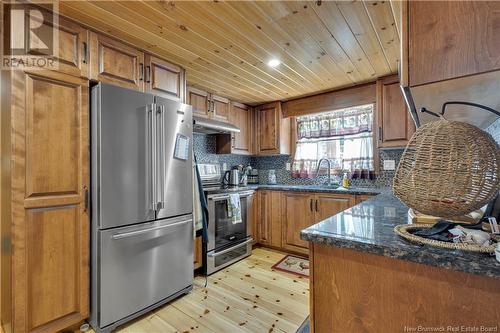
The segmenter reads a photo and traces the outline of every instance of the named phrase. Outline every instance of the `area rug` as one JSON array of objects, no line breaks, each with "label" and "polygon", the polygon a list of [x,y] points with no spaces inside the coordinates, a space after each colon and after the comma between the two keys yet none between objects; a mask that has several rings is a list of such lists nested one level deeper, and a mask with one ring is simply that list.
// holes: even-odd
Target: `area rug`
[{"label": "area rug", "polygon": [[307,277],[309,277],[309,260],[307,259],[290,255],[284,256],[284,258],[271,267],[274,269],[282,271],[289,273]]}]

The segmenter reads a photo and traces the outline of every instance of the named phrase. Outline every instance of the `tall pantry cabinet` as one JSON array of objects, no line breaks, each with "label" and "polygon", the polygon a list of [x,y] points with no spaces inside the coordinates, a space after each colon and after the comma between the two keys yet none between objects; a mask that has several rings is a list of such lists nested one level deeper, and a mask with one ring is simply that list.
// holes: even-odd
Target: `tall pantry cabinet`
[{"label": "tall pantry cabinet", "polygon": [[[11,71],[10,82],[10,146],[2,145],[2,158],[10,157],[9,170],[2,170],[2,186],[10,187],[2,191],[2,324],[11,327],[13,332],[52,331],[63,329],[88,317],[89,229],[88,194],[89,181],[88,92],[88,80],[53,71]],[[2,120],[2,135],[7,135],[8,123],[4,123],[5,116]],[[4,194],[11,199],[4,201]],[[10,271],[10,280],[6,276]]]}]

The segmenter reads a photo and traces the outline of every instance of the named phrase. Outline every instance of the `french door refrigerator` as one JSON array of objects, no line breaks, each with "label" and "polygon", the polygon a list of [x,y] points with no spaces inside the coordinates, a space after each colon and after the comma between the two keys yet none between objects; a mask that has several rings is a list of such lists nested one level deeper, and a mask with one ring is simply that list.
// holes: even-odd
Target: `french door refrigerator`
[{"label": "french door refrigerator", "polygon": [[91,324],[98,332],[107,332],[128,321],[191,290],[193,281],[192,167],[192,112],[190,106],[156,96],[101,83],[91,89],[91,197],[92,216],[91,255]]}]

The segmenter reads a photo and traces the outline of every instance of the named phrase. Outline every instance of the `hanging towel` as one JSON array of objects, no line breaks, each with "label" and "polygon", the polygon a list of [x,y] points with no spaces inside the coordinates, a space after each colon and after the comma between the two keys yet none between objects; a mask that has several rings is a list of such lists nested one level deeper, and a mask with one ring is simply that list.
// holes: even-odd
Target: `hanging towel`
[{"label": "hanging towel", "polygon": [[[202,240],[203,244],[208,244],[208,226],[209,222],[208,211],[208,207],[205,195],[202,189],[202,183],[198,167],[196,155],[194,155],[194,159],[196,167],[194,168],[196,181],[198,185],[198,199],[195,201],[199,201],[201,209],[202,223]],[[195,220],[195,218],[192,219]]]},{"label": "hanging towel", "polygon": [[228,198],[227,201],[227,211],[228,217],[232,223],[233,224],[235,224],[242,223],[241,210],[241,205],[240,198],[238,193],[230,193]]},{"label": "hanging towel", "polygon": [[202,206],[200,200],[200,191],[198,181],[196,174],[197,165],[195,164],[193,168],[193,212],[194,234],[196,234],[196,231],[201,230],[203,227],[203,217]]}]

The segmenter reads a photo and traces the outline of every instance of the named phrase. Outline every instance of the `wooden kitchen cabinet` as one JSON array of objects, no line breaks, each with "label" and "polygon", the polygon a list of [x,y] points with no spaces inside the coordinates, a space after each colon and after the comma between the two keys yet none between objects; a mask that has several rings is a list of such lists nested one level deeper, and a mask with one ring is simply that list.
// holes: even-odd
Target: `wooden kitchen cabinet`
[{"label": "wooden kitchen cabinet", "polygon": [[283,249],[308,254],[308,242],[300,239],[300,234],[301,230],[332,216],[355,205],[355,196],[348,194],[308,193],[296,192],[283,192],[282,204],[283,218]]},{"label": "wooden kitchen cabinet", "polygon": [[497,22],[500,18],[500,2],[496,1],[404,1],[403,6],[403,28],[402,40],[403,50],[402,59],[403,83],[411,87],[500,69],[500,44],[497,39],[500,34],[500,26]]},{"label": "wooden kitchen cabinet", "polygon": [[211,116],[215,119],[220,121],[227,122],[229,121],[230,111],[230,101],[226,98],[212,94],[211,95],[211,101],[212,105],[211,110]]},{"label": "wooden kitchen cabinet", "polygon": [[10,162],[11,168],[2,169],[2,188],[10,195],[2,197],[1,238],[11,240],[10,246],[2,250],[2,322],[14,332],[56,332],[83,321],[89,315],[89,229],[90,225],[88,203],[89,175],[89,130],[88,81],[79,77],[52,71],[12,71],[3,74],[8,86],[2,86],[2,102],[8,102],[10,112],[3,116],[2,130],[12,134],[3,138],[12,145],[8,146],[2,143],[2,157]]},{"label": "wooden kitchen cabinet", "polygon": [[126,88],[144,91],[144,79],[145,75],[144,58],[144,53],[140,50],[132,47],[113,39],[97,33],[90,32],[91,79],[106,83],[112,84]]},{"label": "wooden kitchen cabinet", "polygon": [[193,115],[195,115],[207,118],[209,117],[211,107],[210,104],[210,95],[208,92],[192,87],[187,87],[187,104],[191,105],[193,109]]},{"label": "wooden kitchen cabinet", "polygon": [[208,118],[212,118],[219,121],[228,122],[230,114],[230,101],[226,98],[192,87],[187,87],[187,103],[193,106],[193,114],[203,117]]},{"label": "wooden kitchen cabinet", "polygon": [[281,230],[282,221],[281,216],[281,192],[264,190],[259,190],[257,193],[257,207],[256,211],[257,213],[255,217],[257,232],[257,241],[262,244],[278,248],[282,247]]},{"label": "wooden kitchen cabinet", "polygon": [[281,107],[281,102],[274,102],[256,107],[256,121],[257,129],[256,133],[257,155],[267,155],[290,154],[291,150],[291,122],[290,118],[284,118]]},{"label": "wooden kitchen cabinet", "polygon": [[315,219],[314,202],[314,195],[310,193],[292,192],[283,192],[282,198],[283,212],[283,234],[282,247],[287,250],[307,254],[308,252],[308,242],[300,239],[300,231],[314,224]]},{"label": "wooden kitchen cabinet", "polygon": [[405,147],[415,131],[415,126],[412,118],[409,112],[401,90],[399,81],[397,76],[390,76],[377,81],[377,118],[376,123],[378,127],[377,140],[377,148],[400,147]]},{"label": "wooden kitchen cabinet", "polygon": [[[440,112],[444,103],[450,101],[463,101],[477,103],[498,109],[498,83],[500,79],[500,44],[497,37],[500,33],[500,1],[412,1],[406,0],[401,2],[402,22],[401,27],[401,58],[400,79],[408,105],[417,124],[421,125],[436,120],[435,116],[419,112],[423,107],[434,112]],[[447,112],[447,119],[466,122],[484,129],[497,119],[495,115],[476,108],[461,106],[451,106]]]},{"label": "wooden kitchen cabinet", "polygon": [[356,204],[354,195],[334,194],[316,194],[314,198],[315,202],[314,206],[315,214],[314,219],[315,223],[322,221],[343,211],[355,205]]},{"label": "wooden kitchen cabinet", "polygon": [[216,150],[217,154],[230,154],[251,155],[253,152],[252,140],[253,134],[253,116],[252,109],[246,105],[236,102],[231,102],[231,107],[229,115],[229,122],[240,129],[239,133],[223,134],[217,135],[217,143]]},{"label": "wooden kitchen cabinet", "polygon": [[152,55],[146,54],[145,57],[144,77],[145,85],[145,91],[157,95],[173,100],[183,102],[185,101],[185,72],[183,68]]},{"label": "wooden kitchen cabinet", "polygon": [[[57,29],[59,41],[58,42],[58,52],[55,64],[55,70],[58,72],[69,74],[74,76],[88,78],[89,62],[89,31],[75,23],[62,17],[58,17],[58,25],[55,26],[51,14],[46,14],[42,26],[36,30],[41,31],[47,29],[47,33],[52,33],[52,29]],[[45,9],[37,8],[45,13],[48,13]],[[32,55],[40,55],[38,51]]]}]

